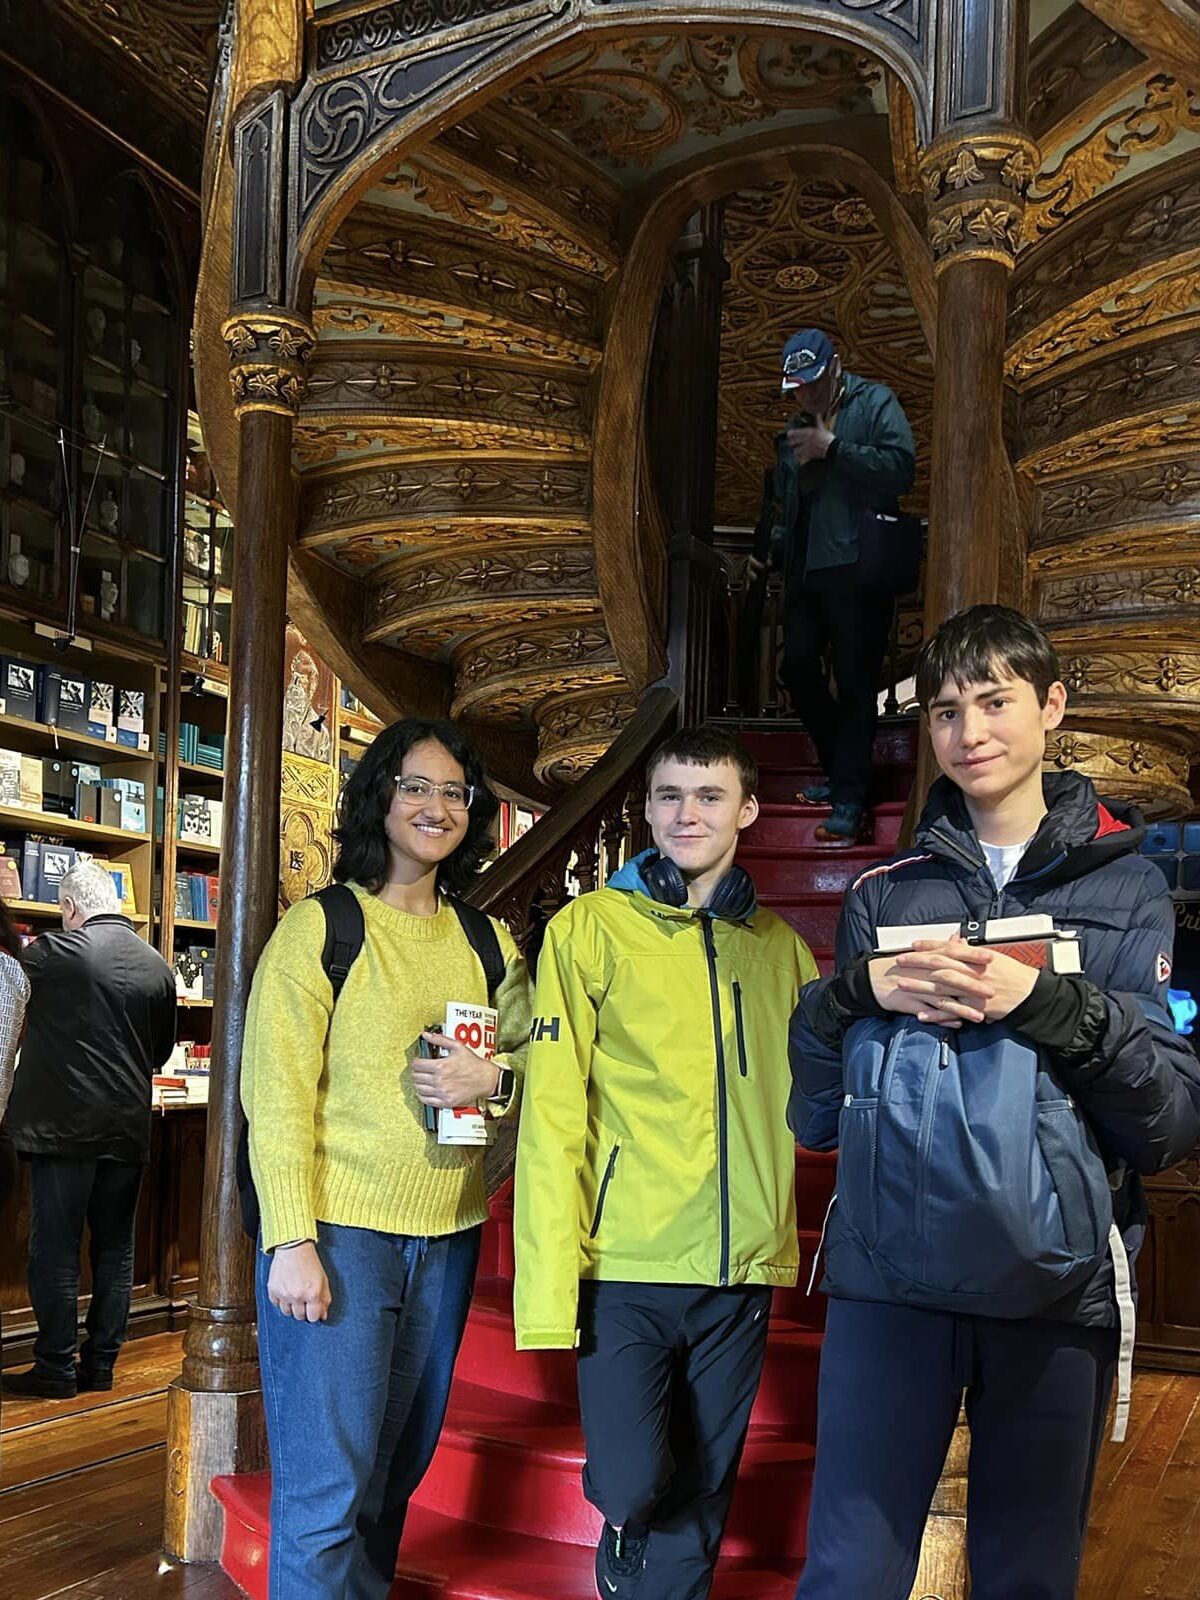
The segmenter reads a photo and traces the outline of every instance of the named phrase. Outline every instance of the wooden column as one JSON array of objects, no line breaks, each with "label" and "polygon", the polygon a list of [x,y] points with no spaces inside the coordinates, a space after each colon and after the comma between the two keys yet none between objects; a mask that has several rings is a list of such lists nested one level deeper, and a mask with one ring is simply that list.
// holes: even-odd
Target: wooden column
[{"label": "wooden column", "polygon": [[712,548],[722,287],[729,273],[722,249],[723,209],[719,202],[703,206],[686,223],[671,258],[672,277],[665,296],[656,343],[650,426],[655,476],[668,529],[668,645],[670,682],[681,700],[681,721],[692,722],[721,707],[711,702],[719,675],[713,672],[713,629],[719,622],[721,564]]},{"label": "wooden column", "polygon": [[278,898],[282,698],[288,552],[293,520],[292,427],[314,338],[309,326],[280,311],[231,318],[224,331],[233,362],[231,377],[239,426],[239,486],[234,562],[228,745],[212,1072],[208,1115],[199,1289],[185,1340],[183,1372],[169,1391],[165,1549],[182,1560],[215,1560],[219,1552],[220,1515],[207,1489],[213,1475],[254,1469],[266,1463],[256,1337],[252,1247],[241,1228],[234,1164],[243,1119],[239,1099],[240,1061],[247,1000],[257,959],[276,922]]}]

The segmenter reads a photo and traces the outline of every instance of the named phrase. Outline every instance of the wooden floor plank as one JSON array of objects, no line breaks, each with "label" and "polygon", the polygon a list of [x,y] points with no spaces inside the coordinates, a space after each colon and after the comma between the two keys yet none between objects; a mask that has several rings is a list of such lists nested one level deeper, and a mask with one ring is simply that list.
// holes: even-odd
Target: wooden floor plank
[{"label": "wooden floor plank", "polygon": [[9,1435],[0,1446],[0,1494],[11,1487],[31,1485],[56,1476],[94,1466],[161,1445],[165,1439],[167,1399],[163,1391],[144,1396],[120,1400],[103,1407],[95,1407],[73,1417],[56,1418],[40,1427],[26,1427]]},{"label": "wooden floor plank", "polygon": [[47,1421],[56,1421],[109,1405],[115,1400],[135,1398],[157,1390],[164,1390],[180,1370],[182,1362],[182,1333],[167,1333],[129,1342],[124,1348],[116,1365],[113,1391],[83,1393],[70,1400],[51,1401],[4,1396],[0,1403],[0,1435],[6,1436],[27,1427],[39,1427]]}]

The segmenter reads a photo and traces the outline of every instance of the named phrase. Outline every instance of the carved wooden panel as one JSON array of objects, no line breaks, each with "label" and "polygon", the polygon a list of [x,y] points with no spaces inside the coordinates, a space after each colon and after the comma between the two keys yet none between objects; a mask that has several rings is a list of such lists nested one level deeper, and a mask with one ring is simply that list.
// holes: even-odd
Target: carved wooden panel
[{"label": "carved wooden panel", "polygon": [[387,568],[372,593],[365,636],[374,642],[392,640],[400,645],[413,630],[445,641],[503,620],[528,621],[564,609],[595,610],[597,599],[594,555],[589,542],[564,543],[547,540],[514,541],[481,547],[466,545],[442,551],[421,551]]},{"label": "carved wooden panel", "polygon": [[532,430],[542,442],[569,447],[586,442],[591,417],[588,380],[568,370],[546,372],[535,366],[508,366],[496,360],[478,356],[467,358],[455,349],[415,353],[400,346],[377,343],[322,346],[310,372],[305,413],[323,415],[336,424],[340,414],[368,414],[374,419],[455,419],[473,426],[504,425],[516,442],[523,427]]},{"label": "carved wooden panel", "polygon": [[545,463],[516,459],[469,461],[448,460],[352,469],[308,483],[303,496],[301,522],[304,543],[319,543],[376,530],[408,528],[413,538],[420,531],[441,530],[441,535],[480,522],[505,528],[526,519],[540,527],[555,522],[568,526],[587,516],[589,501],[589,466],[570,462]]},{"label": "carved wooden panel", "polygon": [[1187,741],[1177,737],[1174,741],[1152,726],[1143,729],[1140,736],[1119,731],[1103,732],[1094,727],[1074,727],[1070,714],[1066,723],[1048,737],[1046,753],[1046,766],[1061,771],[1075,771],[1091,779],[1102,795],[1128,800],[1142,807],[1150,816],[1184,814],[1191,808],[1188,780],[1190,757]]},{"label": "carved wooden panel", "polygon": [[1027,107],[1028,129],[1039,142],[1099,92],[1145,60],[1137,48],[1079,3],[1073,5],[1039,36],[1030,61]]},{"label": "carved wooden panel", "polygon": [[1168,407],[1177,400],[1191,400],[1200,393],[1200,331],[1182,336],[1176,336],[1093,361],[1069,375],[1026,396],[1021,406],[1019,446],[1022,455],[1044,450],[1054,443],[1114,422],[1124,422],[1142,412]]},{"label": "carved wooden panel", "polygon": [[190,113],[201,121],[206,113],[218,22],[222,8],[218,0],[54,0],[43,9],[62,9],[138,64],[149,91],[182,101]]},{"label": "carved wooden panel", "polygon": [[282,907],[287,907],[331,880],[333,848],[331,837],[336,801],[336,774],[329,762],[307,758],[285,750],[282,771],[281,812],[280,895]]},{"label": "carved wooden panel", "polygon": [[540,697],[569,686],[581,688],[621,684],[621,680],[606,627],[598,613],[591,618],[568,618],[514,628],[506,626],[472,638],[455,656],[456,685],[453,712],[457,715],[485,707],[488,716],[504,720],[523,720]]},{"label": "carved wooden panel", "polygon": [[1200,248],[1200,156],[1190,155],[1173,162],[1169,171],[1144,174],[1099,203],[1097,214],[1082,216],[1018,263],[1010,305],[1009,334],[1013,341],[1100,289],[1190,249]]},{"label": "carved wooden panel", "polygon": [[541,781],[554,784],[573,782],[588,771],[634,714],[637,707],[637,698],[627,693],[583,691],[553,697],[544,701],[535,711],[538,730],[538,753],[534,771]]},{"label": "carved wooden panel", "polygon": [[333,348],[338,335],[347,339],[378,335],[415,344],[427,344],[466,354],[477,352],[501,356],[535,357],[540,361],[592,370],[601,356],[600,346],[559,333],[538,332],[527,325],[507,324],[485,311],[472,312],[462,306],[452,313],[435,307],[414,305],[403,299],[398,290],[390,294],[374,289],[367,296],[359,289],[344,291],[321,282],[314,310],[314,325],[325,337],[326,347]]},{"label": "carved wooden panel", "polygon": [[1149,536],[1191,526],[1200,516],[1200,457],[1188,455],[1146,465],[1136,464],[1090,477],[1049,484],[1043,490],[1035,545],[1039,571],[1072,561],[1070,552],[1056,548],[1067,541],[1083,540],[1083,554],[1106,529],[1126,529],[1125,536],[1104,549],[1104,559],[1127,548],[1137,550],[1143,528]]},{"label": "carved wooden panel", "polygon": [[525,326],[585,344],[596,344],[601,330],[601,285],[593,277],[447,223],[378,208],[362,207],[342,226],[323,257],[322,278],[332,284],[403,295],[406,305],[485,316],[519,328]]}]

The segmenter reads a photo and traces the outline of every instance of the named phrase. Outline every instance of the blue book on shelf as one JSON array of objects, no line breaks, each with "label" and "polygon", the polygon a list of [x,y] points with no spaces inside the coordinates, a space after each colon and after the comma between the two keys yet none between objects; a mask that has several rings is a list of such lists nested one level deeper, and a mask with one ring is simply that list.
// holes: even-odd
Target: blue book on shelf
[{"label": "blue book on shelf", "polygon": [[204,922],[208,917],[207,877],[192,872],[189,876],[189,887],[191,899],[191,916],[193,920]]}]

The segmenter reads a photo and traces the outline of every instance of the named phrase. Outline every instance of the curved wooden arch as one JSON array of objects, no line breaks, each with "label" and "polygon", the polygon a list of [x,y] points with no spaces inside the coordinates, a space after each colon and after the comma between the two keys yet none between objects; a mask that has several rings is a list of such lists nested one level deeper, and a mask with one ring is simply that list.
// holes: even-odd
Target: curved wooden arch
[{"label": "curved wooden arch", "polygon": [[369,142],[349,166],[332,180],[319,204],[292,242],[287,274],[287,305],[309,314],[315,282],[325,250],[341,224],[361,198],[395,162],[542,66],[582,45],[639,34],[710,33],[719,28],[756,28],[781,34],[824,38],[859,49],[890,70],[906,89],[914,106],[918,129],[927,132],[931,118],[930,89],[913,57],[868,19],[845,11],[800,12],[768,4],[752,5],[715,3],[698,18],[695,6],[656,7],[652,18],[647,18],[644,7],[607,7],[604,13],[566,9],[562,18],[548,19],[531,38],[527,36],[470,69],[467,79],[455,78]]},{"label": "curved wooden arch", "polygon": [[[126,183],[140,190],[146,202],[152,227],[157,231],[165,250],[164,269],[170,279],[177,314],[182,317],[188,310],[188,274],[176,223],[165,208],[160,195],[149,181],[143,169],[130,162],[106,181],[96,197],[97,204],[102,205],[105,197]],[[85,209],[80,218],[81,228],[91,214]]]},{"label": "curved wooden arch", "polygon": [[818,127],[750,140],[664,175],[654,187],[621,269],[607,334],[592,452],[593,515],[592,533],[599,594],[618,660],[635,692],[659,676],[664,668],[659,626],[645,582],[639,582],[631,595],[630,573],[641,573],[638,537],[639,457],[643,442],[646,386],[657,309],[670,251],[689,214],[733,190],[804,172],[818,161],[822,173],[842,180],[861,190],[899,262],[931,353],[936,356],[936,291],[932,261],[918,228],[880,172],[863,153],[824,140]]},{"label": "curved wooden arch", "polygon": [[63,146],[55,128],[46,115],[44,105],[20,82],[4,86],[4,98],[21,107],[34,123],[39,137],[58,181],[63,199],[62,230],[61,244],[66,251],[77,241],[79,230],[78,198],[69,176],[70,168]]}]

